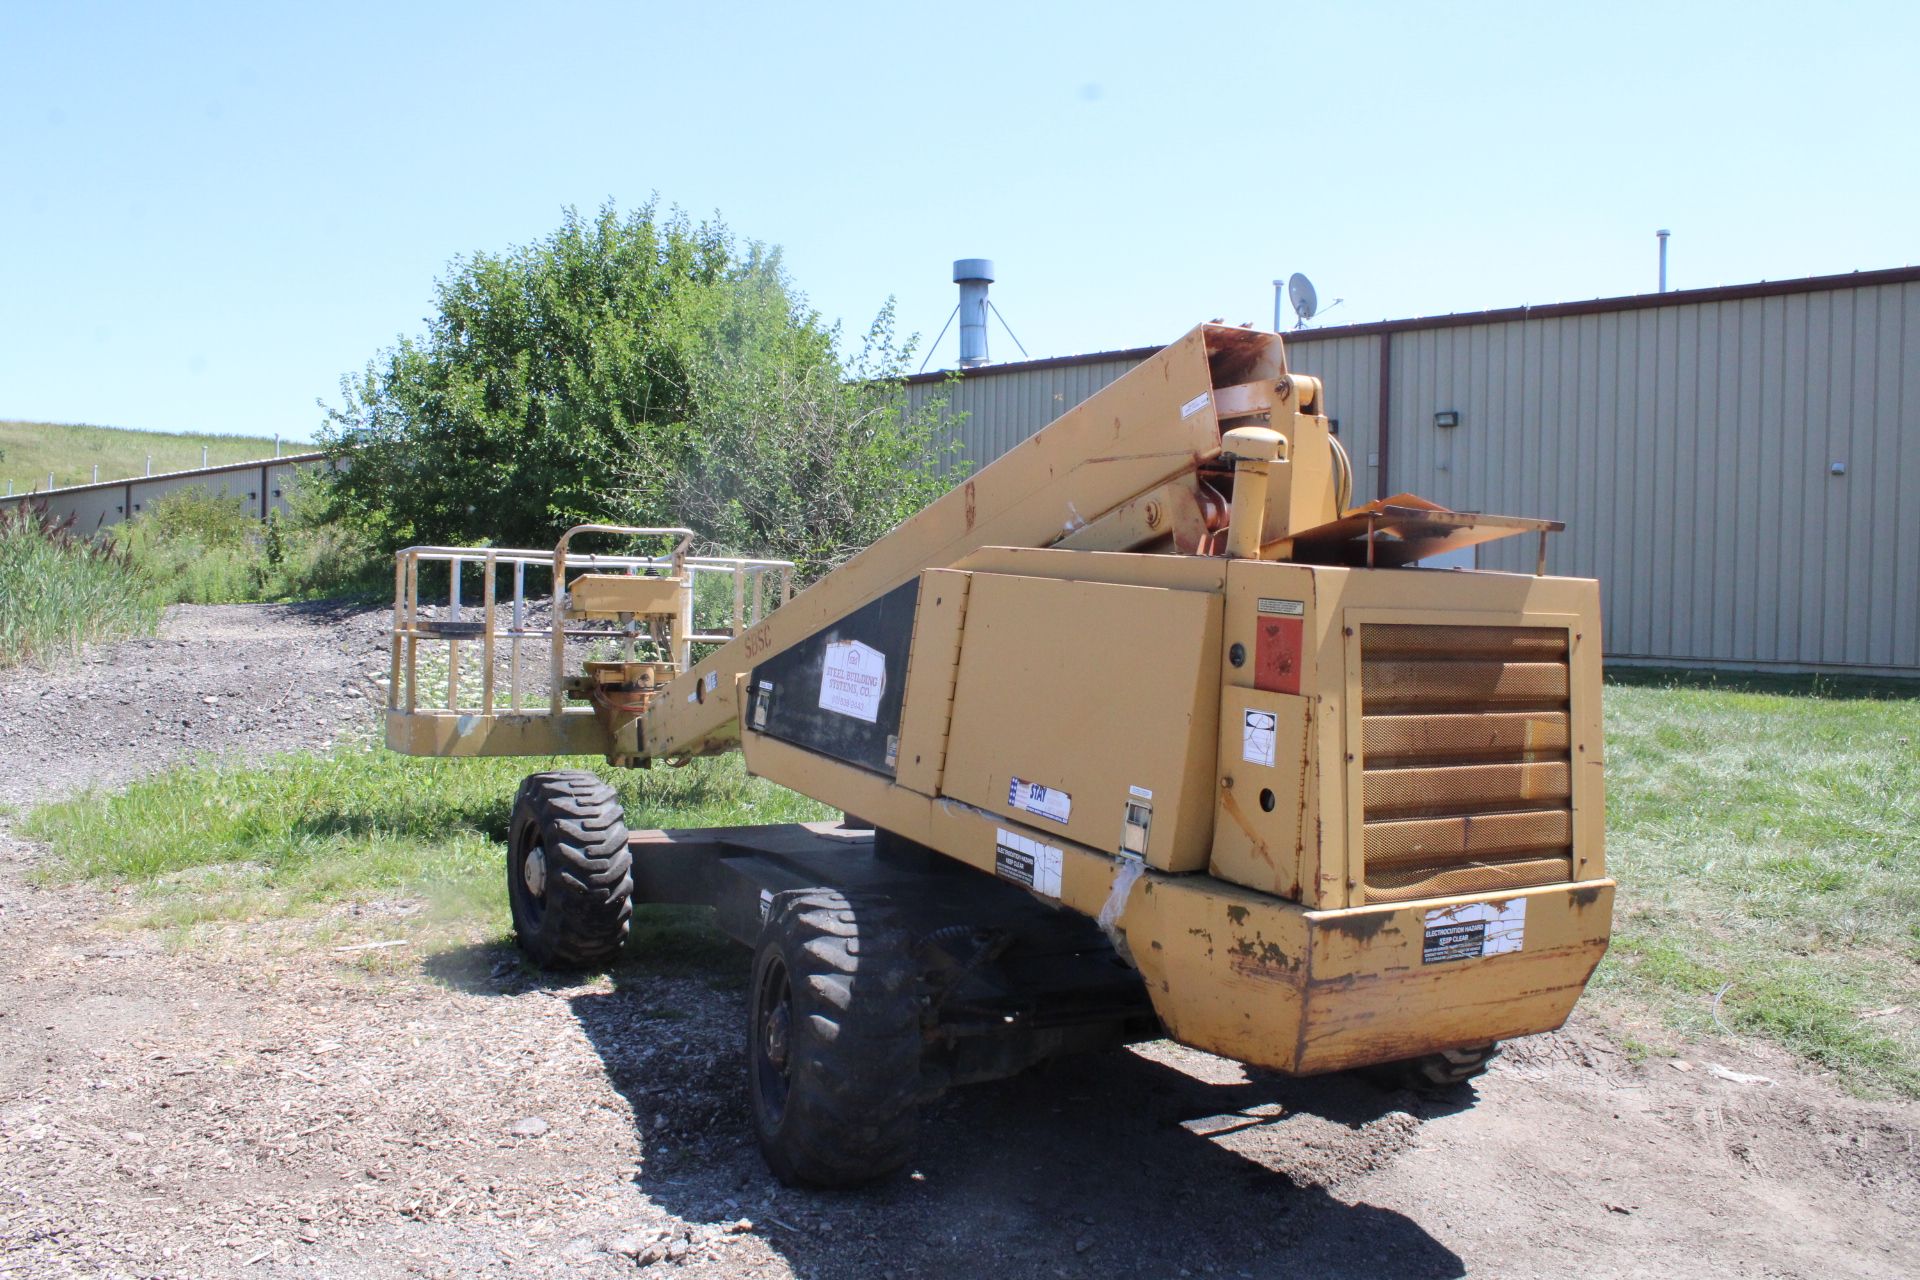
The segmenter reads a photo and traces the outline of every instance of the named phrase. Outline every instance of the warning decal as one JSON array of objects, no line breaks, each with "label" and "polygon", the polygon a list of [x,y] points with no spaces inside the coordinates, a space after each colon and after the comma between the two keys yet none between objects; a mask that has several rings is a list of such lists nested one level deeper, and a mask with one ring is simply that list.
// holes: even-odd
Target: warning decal
[{"label": "warning decal", "polygon": [[1246,708],[1243,713],[1243,759],[1248,762],[1270,767],[1274,765],[1277,716],[1272,712]]},{"label": "warning decal", "polygon": [[875,648],[855,639],[828,644],[824,659],[818,705],[823,709],[870,723],[876,723],[886,680],[885,655]]},{"label": "warning decal", "polygon": [[995,875],[1054,898],[1060,897],[1063,854],[1061,850],[1012,831],[996,829]]},{"label": "warning decal", "polygon": [[1299,602],[1260,600],[1261,615],[1256,619],[1254,686],[1264,691],[1296,694],[1300,693],[1304,638],[1304,619],[1301,615],[1277,610],[1267,611],[1267,604],[1290,605]]},{"label": "warning decal", "polygon": [[1425,918],[1423,962],[1428,964],[1498,955],[1523,950],[1526,900],[1521,898],[1503,904],[1473,903],[1427,911]]},{"label": "warning decal", "polygon": [[1015,777],[1010,777],[1008,806],[1065,824],[1070,821],[1072,799],[1069,793]]}]

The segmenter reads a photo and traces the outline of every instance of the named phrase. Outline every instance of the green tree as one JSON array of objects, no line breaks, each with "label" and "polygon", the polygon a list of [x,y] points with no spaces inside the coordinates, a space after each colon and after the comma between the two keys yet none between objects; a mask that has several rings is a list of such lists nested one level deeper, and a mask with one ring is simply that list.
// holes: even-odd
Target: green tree
[{"label": "green tree", "polygon": [[575,523],[688,524],[713,546],[822,561],[842,556],[924,504],[939,488],[933,415],[907,416],[897,380],[908,352],[894,347],[890,305],[850,368],[836,355],[837,339],[792,287],[775,248],[737,240],[720,220],[697,224],[652,202],[624,216],[609,204],[590,220],[569,209],[559,229],[533,245],[458,258],[436,288],[435,311],[423,336],[401,340],[342,383],[342,404],[327,409],[322,445],[349,465],[328,480],[331,509],[388,546],[421,542],[542,546]]},{"label": "green tree", "polygon": [[[938,466],[955,445],[935,443],[939,404],[909,416],[900,382],[909,350],[895,343],[891,302],[870,327],[856,356],[849,362],[758,353],[727,343],[712,344],[688,362],[694,403],[665,491],[666,507],[718,547],[794,559],[808,579],[850,557],[945,491],[959,472],[956,466],[943,476]],[[752,295],[735,294],[729,304],[754,306]]]}]

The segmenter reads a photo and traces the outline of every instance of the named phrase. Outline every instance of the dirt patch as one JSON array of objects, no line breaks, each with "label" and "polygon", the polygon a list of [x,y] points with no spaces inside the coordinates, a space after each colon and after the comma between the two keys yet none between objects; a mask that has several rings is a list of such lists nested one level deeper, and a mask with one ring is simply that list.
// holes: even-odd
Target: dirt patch
[{"label": "dirt patch", "polygon": [[[132,908],[131,891],[39,888],[25,875],[38,851],[0,837],[0,1273],[150,1276],[629,1276],[638,1271],[720,1277],[1153,1276],[1901,1275],[1920,1241],[1920,1115],[1911,1103],[1862,1102],[1752,1045],[1690,1047],[1683,1072],[1662,1059],[1630,1063],[1604,1016],[1585,1006],[1567,1031],[1514,1045],[1477,1087],[1436,1099],[1382,1091],[1349,1076],[1293,1082],[1169,1044],[1057,1063],[1015,1081],[957,1092],[929,1111],[914,1172],[861,1192],[822,1196],[780,1188],[752,1148],[741,1090],[744,961],[682,976],[635,957],[610,978],[558,984],[528,973],[500,946],[340,951],[306,920],[211,930],[183,951],[114,923]],[[160,642],[124,646],[54,676],[70,696],[50,703],[21,675],[0,686],[12,725],[57,744],[6,779],[15,803],[133,777],[191,751],[267,751],[372,724],[371,681],[384,672],[379,615],[183,609]],[[209,694],[226,702],[293,694],[264,724],[193,712]],[[1774,1082],[1740,1085],[1709,1074],[1709,1060]],[[154,727],[176,711],[197,731],[176,738]]]},{"label": "dirt patch", "polygon": [[167,611],[157,637],[97,649],[45,671],[22,667],[0,673],[0,752],[9,764],[0,774],[0,804],[22,807],[93,786],[116,786],[193,755],[234,756],[326,746],[350,726],[374,726],[388,670],[386,631],[389,611],[358,606],[310,605],[175,606]]}]

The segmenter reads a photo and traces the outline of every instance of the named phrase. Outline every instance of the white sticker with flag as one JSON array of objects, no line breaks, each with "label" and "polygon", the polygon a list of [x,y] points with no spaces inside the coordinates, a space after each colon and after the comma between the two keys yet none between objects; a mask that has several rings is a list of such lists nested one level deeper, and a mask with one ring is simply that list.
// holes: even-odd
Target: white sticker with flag
[{"label": "white sticker with flag", "polygon": [[1069,793],[1015,777],[1010,777],[1008,806],[1065,824],[1070,821],[1072,799]]},{"label": "white sticker with flag", "polygon": [[822,674],[818,705],[823,709],[871,723],[876,723],[886,682],[885,654],[857,640],[831,642],[827,648]]}]

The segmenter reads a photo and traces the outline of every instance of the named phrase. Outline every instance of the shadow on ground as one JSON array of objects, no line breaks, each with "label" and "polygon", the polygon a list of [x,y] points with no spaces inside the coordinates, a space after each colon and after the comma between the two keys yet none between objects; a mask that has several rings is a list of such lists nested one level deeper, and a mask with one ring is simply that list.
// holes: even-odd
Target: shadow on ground
[{"label": "shadow on ground", "polygon": [[[628,987],[573,996],[571,1008],[633,1112],[647,1152],[638,1184],[659,1206],[692,1223],[730,1222],[742,1217],[801,1274],[811,1276],[1024,1276],[1337,1275],[1452,1277],[1465,1274],[1461,1259],[1400,1213],[1338,1199],[1328,1188],[1393,1160],[1417,1135],[1419,1102],[1348,1077],[1298,1082],[1244,1071],[1232,1064],[1159,1046],[1061,1061],[1012,1081],[958,1091],[926,1110],[917,1162],[910,1172],[854,1192],[822,1193],[783,1188],[770,1176],[752,1141],[744,1098],[740,995],[708,988],[701,1009],[687,1010],[688,984],[648,979]],[[1459,1109],[1473,1098],[1463,1089],[1437,1110]],[[1194,1073],[1155,1055],[1191,1060],[1212,1080]]]},{"label": "shadow on ground", "polygon": [[[1055,1062],[1014,1080],[958,1090],[924,1111],[918,1161],[910,1171],[855,1192],[822,1193],[784,1188],[770,1175],[752,1139],[744,1090],[743,1029],[747,957],[693,908],[643,907],[612,989],[574,993],[568,1003],[615,1087],[630,1105],[645,1153],[637,1184],[660,1208],[693,1225],[752,1220],[754,1231],[804,1275],[925,1277],[1234,1276],[1352,1275],[1438,1278],[1464,1275],[1463,1261],[1410,1218],[1375,1206],[1345,1203],[1332,1189],[1394,1160],[1416,1141],[1421,1121],[1472,1105],[1470,1087],[1437,1099],[1386,1091],[1352,1074],[1296,1081],[1161,1044]],[[578,987],[579,975],[546,975],[524,964],[510,943],[456,947],[427,960],[427,973],[450,987],[493,996]]]},{"label": "shadow on ground", "polygon": [[[652,978],[689,978],[723,991],[743,990],[747,979],[747,953],[715,926],[710,908],[642,904],[635,907],[631,932],[620,959],[609,975],[623,989]],[[535,990],[564,990],[579,986],[586,974],[561,972],[545,973],[527,961],[509,940],[458,944],[427,955],[422,968],[430,979],[452,989],[483,996],[512,996]]]}]

